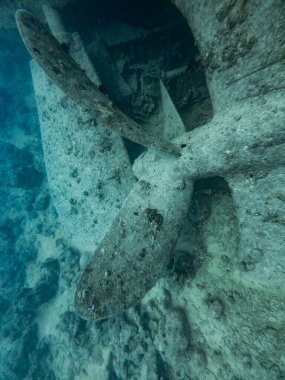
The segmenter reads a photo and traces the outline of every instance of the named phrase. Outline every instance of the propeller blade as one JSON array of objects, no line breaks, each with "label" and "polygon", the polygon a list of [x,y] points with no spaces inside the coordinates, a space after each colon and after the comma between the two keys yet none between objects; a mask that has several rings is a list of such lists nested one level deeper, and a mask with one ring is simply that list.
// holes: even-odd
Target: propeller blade
[{"label": "propeller blade", "polygon": [[42,25],[38,19],[28,12],[24,10],[18,10],[16,13],[16,20],[19,31],[26,46],[31,55],[53,81],[86,112],[90,113],[97,121],[118,132],[124,137],[149,148],[153,147],[169,153],[179,154],[180,149],[176,146],[160,139],[146,131],[134,121],[111,104],[113,103],[103,95],[80,67],[63,48],[53,35]]},{"label": "propeller blade", "polygon": [[159,165],[156,171],[150,176],[145,177],[139,180],[124,203],[117,217],[91,258],[78,283],[75,295],[75,303],[76,311],[84,318],[94,320],[106,318],[124,311],[139,301],[155,284],[165,270],[180,234],[184,219],[188,210],[192,192],[192,181],[184,176],[176,170],[169,168],[169,162],[163,169]]}]

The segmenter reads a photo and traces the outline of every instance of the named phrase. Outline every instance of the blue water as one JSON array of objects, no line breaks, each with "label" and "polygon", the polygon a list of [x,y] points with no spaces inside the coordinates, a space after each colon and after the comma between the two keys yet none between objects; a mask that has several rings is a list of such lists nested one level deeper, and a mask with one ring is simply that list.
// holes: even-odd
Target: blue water
[{"label": "blue water", "polygon": [[38,121],[32,87],[29,65],[30,58],[19,36],[17,31],[0,31],[0,49],[1,53],[0,66],[0,182],[0,284],[1,291],[0,296],[0,380],[7,380],[21,379],[25,377],[31,365],[31,354],[36,348],[38,341],[38,333],[37,326],[33,319],[35,315],[35,295],[26,285],[26,265],[36,258],[37,253],[32,241],[28,241],[24,233],[28,221],[32,216],[32,207],[43,186],[45,175],[42,157]]}]

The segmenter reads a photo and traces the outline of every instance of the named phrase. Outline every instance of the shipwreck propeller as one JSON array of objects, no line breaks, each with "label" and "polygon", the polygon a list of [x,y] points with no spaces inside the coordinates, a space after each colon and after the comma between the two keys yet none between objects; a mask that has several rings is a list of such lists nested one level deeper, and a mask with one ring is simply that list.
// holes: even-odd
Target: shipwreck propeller
[{"label": "shipwreck propeller", "polygon": [[[142,158],[136,174],[141,178],[130,193],[108,231],[102,240],[82,275],[76,290],[75,301],[77,312],[85,318],[94,319],[105,318],[125,310],[131,305],[135,304],[155,282],[165,267],[172,249],[176,243],[191,196],[192,180],[214,176],[223,176],[232,186],[233,197],[237,199],[242,220],[239,233],[242,248],[248,241],[248,233],[255,235],[256,224],[251,223],[252,214],[248,212],[247,198],[249,194],[255,197],[254,203],[260,222],[260,231],[265,231],[264,222],[269,219],[263,215],[268,209],[269,199],[275,199],[276,195],[268,189],[274,187],[267,171],[274,169],[276,178],[282,184],[284,159],[284,108],[275,105],[284,103],[284,83],[283,57],[271,65],[270,69],[275,78],[274,87],[261,86],[262,92],[251,93],[251,76],[258,72],[261,82],[272,81],[273,75],[260,75],[260,70],[253,70],[251,74],[247,73],[239,81],[235,80],[232,85],[225,85],[224,75],[216,75],[209,83],[213,100],[215,104],[215,115],[210,122],[177,139],[185,153],[179,158],[174,155],[164,154],[154,154],[150,151]],[[115,108],[110,103],[85,76],[86,75],[32,15],[23,11],[17,11],[17,21],[20,31],[32,54],[56,83],[71,97],[92,114],[116,129],[115,120],[119,112],[119,125],[121,133],[136,141],[149,146],[165,147],[138,128],[136,124]],[[282,243],[278,249],[272,248],[259,264],[259,287],[267,291],[269,281],[279,290],[281,276],[276,276],[279,267],[267,263],[280,263]],[[266,224],[266,233],[256,234],[256,247],[262,242],[263,247],[274,247],[275,241],[281,242],[282,233],[279,228],[275,228],[277,219],[273,219],[274,223],[270,235]],[[248,173],[256,178],[257,183],[265,181],[264,201],[249,185]],[[282,209],[279,203],[272,200],[270,204]],[[166,152],[172,151],[172,145],[166,143]],[[246,277],[239,274],[241,281]],[[263,88],[270,88],[266,93]],[[241,247],[239,253],[244,255]],[[198,27],[202,27],[199,19]],[[260,33],[265,33],[261,27]]]}]

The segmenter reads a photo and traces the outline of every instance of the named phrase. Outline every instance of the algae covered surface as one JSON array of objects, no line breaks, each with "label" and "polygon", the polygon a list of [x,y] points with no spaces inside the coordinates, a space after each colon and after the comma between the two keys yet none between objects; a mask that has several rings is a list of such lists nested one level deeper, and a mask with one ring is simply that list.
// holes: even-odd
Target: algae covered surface
[{"label": "algae covered surface", "polygon": [[[56,54],[48,43],[40,48],[53,57],[48,65],[60,68],[62,51],[80,67],[82,79],[88,77],[95,89],[95,102],[100,109],[100,99],[122,114],[120,121],[131,120],[156,141],[164,139],[179,148],[179,156],[141,145],[143,137],[133,138],[134,130],[126,123],[122,134],[79,105],[93,100],[80,93],[83,103],[75,103],[64,86],[59,88],[47,71],[45,62],[39,67],[26,50],[18,31],[0,29],[0,151],[1,195],[0,210],[0,380],[116,380],[285,379],[285,312],[284,293],[285,273],[284,238],[285,85],[284,76],[285,1],[224,1],[160,0],[155,3],[148,1],[109,0],[105,2],[47,2],[45,9],[27,2],[26,7],[58,40],[63,42]],[[16,2],[0,4],[0,25],[12,27]],[[78,80],[65,76],[63,69],[63,80]]]}]

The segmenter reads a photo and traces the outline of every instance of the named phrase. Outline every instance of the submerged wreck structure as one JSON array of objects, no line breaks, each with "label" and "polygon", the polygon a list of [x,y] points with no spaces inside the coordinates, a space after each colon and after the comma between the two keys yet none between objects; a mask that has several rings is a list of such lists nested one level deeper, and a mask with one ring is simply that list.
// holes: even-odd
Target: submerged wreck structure
[{"label": "submerged wreck structure", "polygon": [[[42,9],[17,10],[16,21],[21,37],[32,56],[31,69],[39,116],[44,158],[50,192],[64,238],[78,253],[78,262],[68,289],[57,293],[58,305],[52,330],[41,334],[48,347],[49,364],[53,379],[177,379],[281,379],[285,377],[285,309],[284,298],[285,268],[284,243],[285,209],[285,2],[281,0],[263,2],[259,0],[203,1],[186,0],[133,2],[127,0],[103,4],[78,4],[75,0],[61,9],[47,2]],[[46,368],[33,365],[27,373],[28,379]],[[64,347],[73,359],[67,360],[59,347]],[[52,300],[42,324],[53,309]]]}]

